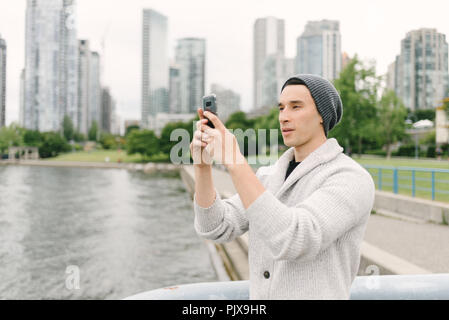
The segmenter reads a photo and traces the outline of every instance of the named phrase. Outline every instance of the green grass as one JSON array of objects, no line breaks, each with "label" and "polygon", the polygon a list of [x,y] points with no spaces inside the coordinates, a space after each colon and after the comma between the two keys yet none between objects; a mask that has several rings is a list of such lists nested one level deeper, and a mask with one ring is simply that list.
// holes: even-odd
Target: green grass
[{"label": "green grass", "polygon": [[[362,165],[367,165],[401,167],[407,167],[433,169],[449,169],[449,163],[446,159],[440,163],[425,160],[403,159],[394,159],[390,160],[382,159],[362,159],[354,158]],[[432,172],[421,172],[415,171],[415,197],[432,200]],[[449,173],[443,173],[435,172],[435,201],[449,202]],[[387,169],[382,169],[382,178],[379,182],[379,170],[368,168],[368,170],[372,176],[378,190],[381,183],[382,191],[393,192],[393,170]],[[398,173],[398,193],[403,195],[412,196],[412,171],[399,170]]]},{"label": "green grass", "polygon": [[[372,157],[374,158],[359,158],[355,154],[353,159],[363,166],[364,165],[402,167],[427,168],[425,169],[449,169],[449,161],[446,159],[439,161],[425,159],[421,160],[412,158],[406,159],[391,158],[391,159]],[[431,181],[432,176],[430,172],[415,172],[415,197],[432,200]],[[449,202],[449,173],[435,173],[435,191],[435,201]],[[398,176],[399,186],[398,193],[403,195],[412,196],[412,171],[399,171]],[[382,191],[393,192],[393,170],[382,169]],[[367,169],[373,177],[377,189],[379,189],[378,169]],[[247,160],[255,160],[254,155]],[[271,159],[276,160],[276,156]],[[258,165],[253,166],[258,167]]]}]

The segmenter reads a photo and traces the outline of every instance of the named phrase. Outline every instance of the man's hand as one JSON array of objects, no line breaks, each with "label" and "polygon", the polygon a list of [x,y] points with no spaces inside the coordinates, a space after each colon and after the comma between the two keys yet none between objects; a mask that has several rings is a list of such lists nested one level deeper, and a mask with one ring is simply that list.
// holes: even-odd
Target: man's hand
[{"label": "man's hand", "polygon": [[241,154],[237,140],[233,134],[228,130],[217,116],[210,112],[206,111],[202,115],[210,120],[215,125],[215,130],[206,125],[201,125],[200,129],[203,134],[203,138],[206,143],[206,153],[214,160],[218,163],[223,164],[228,168],[231,166],[238,164],[244,164],[246,160],[242,154]]},{"label": "man's hand", "polygon": [[207,124],[208,120],[204,118],[203,111],[202,109],[198,109],[198,113],[200,120],[196,124],[196,130],[194,134],[190,148],[191,153],[193,160],[194,165],[200,167],[206,167],[212,165],[212,159],[209,153],[206,149],[207,144],[205,140],[207,136],[202,132],[201,128]]}]

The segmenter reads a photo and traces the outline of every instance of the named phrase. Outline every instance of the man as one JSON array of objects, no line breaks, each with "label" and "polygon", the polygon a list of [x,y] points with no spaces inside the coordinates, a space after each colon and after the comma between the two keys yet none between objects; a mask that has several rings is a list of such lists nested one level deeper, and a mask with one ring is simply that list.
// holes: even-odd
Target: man
[{"label": "man", "polygon": [[[351,285],[357,274],[360,261],[360,248],[374,201],[375,185],[369,173],[356,162],[343,153],[343,149],[334,138],[327,139],[328,133],[341,119],[343,113],[341,100],[335,88],[329,81],[314,75],[297,75],[287,81],[282,89],[279,106],[279,120],[285,145],[290,147],[274,165],[259,168],[255,175],[242,155],[234,138],[217,117],[210,113],[199,111],[200,117],[191,147],[192,154],[203,151],[205,157],[219,161],[223,156],[236,150],[234,157],[224,163],[238,193],[229,199],[222,199],[213,185],[210,162],[196,158],[195,170],[196,182],[194,200],[194,226],[200,236],[218,242],[229,242],[248,231],[249,241],[248,251],[250,272],[250,299],[349,299]],[[216,129],[206,127],[204,117],[211,119]],[[232,141],[231,148],[226,144],[222,141]]]}]

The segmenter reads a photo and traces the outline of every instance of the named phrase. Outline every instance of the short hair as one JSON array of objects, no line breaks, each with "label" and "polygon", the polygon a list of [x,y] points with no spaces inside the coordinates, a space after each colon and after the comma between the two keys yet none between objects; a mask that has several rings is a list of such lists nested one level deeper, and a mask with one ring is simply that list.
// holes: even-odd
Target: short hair
[{"label": "short hair", "polygon": [[286,87],[292,85],[305,85],[307,87],[306,83],[302,80],[297,78],[290,78],[284,85],[281,90],[281,94],[285,88]]}]

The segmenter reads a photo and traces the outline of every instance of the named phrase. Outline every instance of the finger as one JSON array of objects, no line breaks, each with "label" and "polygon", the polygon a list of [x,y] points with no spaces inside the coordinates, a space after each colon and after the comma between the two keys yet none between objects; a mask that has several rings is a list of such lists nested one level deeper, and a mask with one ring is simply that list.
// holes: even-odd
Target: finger
[{"label": "finger", "polygon": [[216,129],[212,129],[212,128],[206,125],[202,127],[204,127],[204,130],[202,130],[203,134],[206,134],[210,136],[214,136],[217,135],[218,131]]},{"label": "finger", "polygon": [[204,113],[202,108],[198,108],[198,114],[200,119],[204,119]]},{"label": "finger", "polygon": [[201,126],[202,124],[206,124],[208,121],[207,119],[204,119],[197,121],[196,126],[197,130],[201,130]]},{"label": "finger", "polygon": [[220,129],[224,129],[225,127],[223,123],[221,121],[216,115],[211,112],[205,110],[204,115],[207,118],[214,124],[215,128]]},{"label": "finger", "polygon": [[194,136],[194,140],[203,141],[208,142],[210,138],[211,137],[207,134],[200,131],[195,131]]},{"label": "finger", "polygon": [[198,141],[200,140],[195,140],[192,142],[193,148],[197,148],[198,149],[202,147],[206,147],[207,145],[207,143],[206,142]]}]

